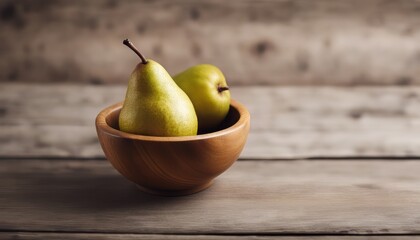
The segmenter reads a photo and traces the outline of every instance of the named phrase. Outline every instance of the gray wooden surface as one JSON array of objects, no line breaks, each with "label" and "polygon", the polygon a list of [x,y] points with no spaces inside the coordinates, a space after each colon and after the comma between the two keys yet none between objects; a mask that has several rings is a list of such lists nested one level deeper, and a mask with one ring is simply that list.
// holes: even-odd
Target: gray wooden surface
[{"label": "gray wooden surface", "polygon": [[[414,87],[287,87],[255,87],[233,87],[231,91],[234,98],[245,104],[251,113],[251,130],[248,142],[241,156],[243,158],[270,159],[275,158],[330,157],[413,157],[420,156],[420,87]],[[123,100],[125,93],[125,86],[38,85],[16,84],[2,83],[0,89],[0,156],[17,157],[67,157],[104,158],[97,139],[94,124],[95,115],[104,107]]]},{"label": "gray wooden surface", "polygon": [[420,94],[420,87],[383,86],[379,87],[288,87],[236,86],[232,88],[232,96],[246,105],[251,112],[252,126],[248,143],[240,159],[233,167],[219,177],[211,188],[200,193],[184,197],[166,198],[143,194],[132,184],[119,175],[103,157],[94,131],[94,119],[99,110],[124,98],[125,86],[99,86],[68,84],[30,84],[0,83],[0,239],[204,239],[277,239],[292,240],[315,239],[323,240],[338,239],[352,240],[361,239],[379,240],[420,239],[420,158],[418,145]]},{"label": "gray wooden surface", "polygon": [[[0,239],[111,239],[132,240],[136,239],[237,240],[242,239],[325,240],[340,239],[397,240],[420,239],[420,86],[420,1],[354,0],[266,0],[258,1],[244,0],[222,1],[161,0],[119,1],[114,0],[34,1],[0,0],[0,218]],[[126,37],[131,38],[146,56],[159,62],[172,74],[199,63],[210,63],[219,66],[226,76],[234,98],[247,106],[251,114],[251,130],[247,144],[239,160],[207,190],[190,196],[166,198],[144,194],[115,171],[105,159],[97,139],[94,124],[95,115],[106,106],[123,100],[127,78],[139,59],[120,43]]]},{"label": "gray wooden surface", "polygon": [[195,234],[199,235],[232,234],[258,235],[281,234],[420,234],[420,176],[417,172],[420,168],[420,161],[384,160],[367,161],[359,160],[334,161],[330,160],[260,161],[239,161],[219,178],[211,188],[198,194],[182,197],[160,197],[143,194],[132,184],[119,175],[108,162],[99,160],[88,161],[84,160],[1,160],[0,165],[0,231],[119,233],[146,234]]},{"label": "gray wooden surface", "polygon": [[338,239],[347,240],[418,240],[420,237],[414,236],[338,236],[340,237],[334,236],[246,236],[248,235],[241,236],[219,235],[220,236],[198,235],[170,235],[148,234],[145,235],[141,234],[113,234],[83,233],[85,234],[73,233],[0,233],[0,238],[5,239],[39,240],[58,240],[56,239],[65,240],[165,240],[169,239],[180,240],[271,240],[275,239],[286,240],[334,240]]},{"label": "gray wooden surface", "polygon": [[98,84],[103,83],[125,83],[138,58],[121,44],[122,39],[129,37],[136,43],[145,55],[160,62],[173,74],[198,63],[211,63],[220,67],[232,85],[253,85],[257,84],[276,85],[407,85],[420,83],[420,32],[419,1],[359,0],[354,1],[336,0],[307,1],[303,0],[226,1],[218,0],[192,1],[188,0],[130,1],[102,0],[46,1],[0,1],[0,38],[3,42],[0,46],[0,81],[37,82],[78,82]]}]

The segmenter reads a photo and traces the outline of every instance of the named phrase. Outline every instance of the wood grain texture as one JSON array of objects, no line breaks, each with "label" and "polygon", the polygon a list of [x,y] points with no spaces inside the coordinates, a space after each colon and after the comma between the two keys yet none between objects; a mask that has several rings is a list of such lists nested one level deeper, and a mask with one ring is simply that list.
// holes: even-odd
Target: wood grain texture
[{"label": "wood grain texture", "polygon": [[[416,87],[407,88],[399,87],[357,87],[353,88],[331,87],[232,87],[232,97],[245,105],[251,113],[251,130],[248,141],[241,156],[243,158],[287,158],[321,156],[325,157],[368,156],[419,156],[420,108],[420,88]],[[123,100],[126,86],[30,85],[2,83],[0,89],[0,156],[24,156],[103,157],[94,127],[94,120],[99,111],[107,106]]]},{"label": "wood grain texture", "polygon": [[420,83],[420,43],[419,16],[420,2],[407,0],[398,1],[380,0],[337,1],[333,0],[311,1],[300,0],[264,1],[228,1],[218,0],[192,1],[188,0],[130,1],[100,0],[52,1],[5,1],[0,2],[1,17],[0,22],[2,43],[0,49],[0,81],[39,82],[80,82],[97,84],[104,83],[125,83],[138,60],[120,42],[128,36],[139,46],[145,55],[159,61],[172,75],[198,63],[211,63],[220,67],[232,85],[266,84],[319,85],[407,85]]},{"label": "wood grain texture", "polygon": [[0,233],[0,238],[5,240],[9,239],[30,240],[58,240],[56,239],[65,240],[165,240],[169,239],[178,240],[271,240],[275,239],[286,240],[335,240],[337,239],[346,240],[416,240],[420,239],[420,236],[245,236],[232,236],[224,235],[220,236],[202,235],[169,235],[149,234],[145,235],[141,234],[117,234],[83,233]]},{"label": "wood grain texture", "polygon": [[224,121],[217,132],[202,134],[193,136],[167,137],[149,136],[132,134],[120,131],[118,125],[119,117],[123,104],[119,103],[105,109],[98,114],[95,123],[99,140],[106,157],[110,162],[124,177],[138,185],[143,191],[159,195],[170,196],[187,195],[201,191],[211,186],[214,178],[226,171],[238,158],[245,144],[250,129],[250,115],[246,108],[236,101],[231,101],[229,111]]},{"label": "wood grain texture", "polygon": [[121,176],[106,161],[80,161],[34,160],[30,161],[2,160],[0,164],[0,231],[47,231],[158,234],[263,234],[420,234],[420,195],[419,176],[420,161],[317,161],[239,161],[219,178],[212,187],[204,191],[190,196],[170,198],[153,196],[144,194]]}]

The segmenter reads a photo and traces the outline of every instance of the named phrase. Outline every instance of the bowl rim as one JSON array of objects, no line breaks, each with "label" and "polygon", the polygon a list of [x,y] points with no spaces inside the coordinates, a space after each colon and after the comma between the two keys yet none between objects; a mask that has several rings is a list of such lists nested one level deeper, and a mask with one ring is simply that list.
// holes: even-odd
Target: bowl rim
[{"label": "bowl rim", "polygon": [[196,135],[188,136],[151,136],[134,134],[121,131],[117,129],[113,128],[106,123],[106,118],[110,113],[122,108],[123,102],[116,103],[100,111],[96,118],[95,122],[98,132],[100,128],[100,130],[106,133],[115,137],[123,138],[127,139],[148,141],[161,142],[174,142],[191,141],[195,141],[217,137],[229,134],[236,131],[244,126],[250,119],[250,115],[248,111],[244,105],[237,101],[231,99],[230,106],[237,110],[239,114],[239,118],[237,122],[231,126],[227,128],[214,132]]}]

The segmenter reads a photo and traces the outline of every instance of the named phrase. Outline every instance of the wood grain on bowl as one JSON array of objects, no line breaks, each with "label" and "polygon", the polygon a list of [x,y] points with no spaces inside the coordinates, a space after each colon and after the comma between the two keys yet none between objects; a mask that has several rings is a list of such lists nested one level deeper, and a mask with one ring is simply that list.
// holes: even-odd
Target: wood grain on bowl
[{"label": "wood grain on bowl", "polygon": [[198,192],[210,186],[213,179],[229,168],[238,158],[246,142],[250,126],[250,115],[246,108],[236,101],[232,101],[229,113],[221,129],[215,132],[193,136],[175,137],[162,137],[137,135],[123,132],[118,130],[118,117],[123,103],[116,104],[105,109],[97,116],[96,125],[99,140],[106,157],[117,170],[125,177],[138,185],[143,191],[163,195],[183,195]]}]

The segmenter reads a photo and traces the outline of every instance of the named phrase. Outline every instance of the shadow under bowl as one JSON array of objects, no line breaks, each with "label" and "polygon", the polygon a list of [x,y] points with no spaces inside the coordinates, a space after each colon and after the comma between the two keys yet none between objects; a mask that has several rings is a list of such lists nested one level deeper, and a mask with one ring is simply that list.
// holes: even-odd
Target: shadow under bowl
[{"label": "shadow under bowl", "polygon": [[146,136],[133,134],[120,131],[118,127],[119,114],[122,107],[122,102],[106,108],[99,113],[96,119],[96,128],[99,140],[106,157],[116,170],[129,180],[137,184],[140,189],[146,192],[159,195],[172,196],[186,195],[198,192],[205,189],[211,185],[213,179],[229,168],[238,158],[246,142],[250,126],[250,115],[247,109],[237,101],[232,100],[228,115],[217,131],[193,136],[171,137]]}]

